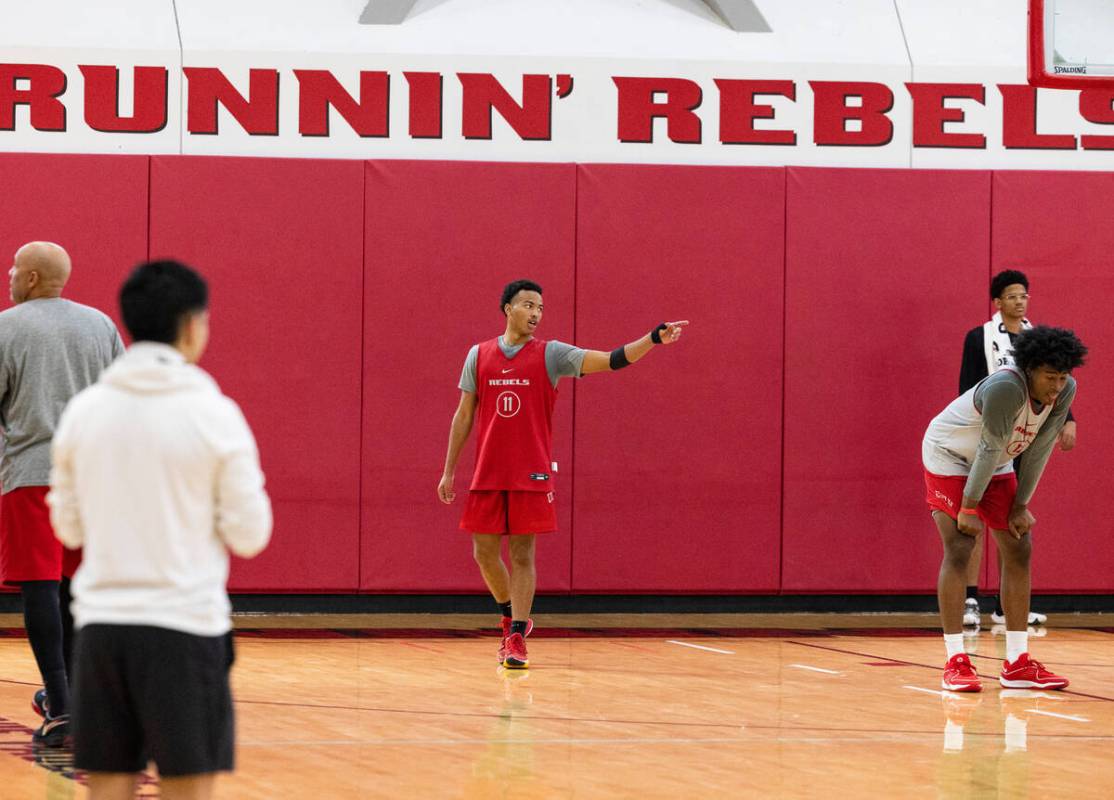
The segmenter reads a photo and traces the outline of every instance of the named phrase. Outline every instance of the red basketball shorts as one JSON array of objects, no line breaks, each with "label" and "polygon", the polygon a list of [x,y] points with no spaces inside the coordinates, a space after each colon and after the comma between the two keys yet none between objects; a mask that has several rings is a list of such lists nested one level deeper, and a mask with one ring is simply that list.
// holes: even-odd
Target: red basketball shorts
[{"label": "red basketball shorts", "polygon": [[[1011,472],[1006,475],[993,476],[977,507],[979,517],[990,530],[1008,531],[1008,517],[1017,491],[1017,481],[1015,473]],[[927,489],[926,500],[930,508],[944,512],[952,519],[956,519],[962,504],[963,494],[967,481],[967,476],[940,476],[925,471],[925,480]]]},{"label": "red basketball shorts", "polygon": [[554,492],[510,491],[469,491],[460,527],[464,531],[486,534],[529,534],[551,532],[557,530]]},{"label": "red basketball shorts", "polygon": [[0,578],[6,583],[43,580],[59,581],[61,577],[72,577],[81,560],[81,551],[66,550],[55,537],[50,521],[46,497],[49,486],[29,486],[15,489],[3,495],[0,505]]}]

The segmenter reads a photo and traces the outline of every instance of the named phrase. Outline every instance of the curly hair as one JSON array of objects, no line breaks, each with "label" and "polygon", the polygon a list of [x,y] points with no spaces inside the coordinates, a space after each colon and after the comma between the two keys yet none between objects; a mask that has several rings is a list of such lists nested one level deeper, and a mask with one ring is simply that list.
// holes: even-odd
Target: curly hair
[{"label": "curly hair", "polygon": [[1073,331],[1067,329],[1041,325],[1022,331],[1013,344],[1013,355],[1018,367],[1026,372],[1045,366],[1059,372],[1069,372],[1084,364],[1087,348],[1076,336]]},{"label": "curly hair", "polygon": [[542,287],[535,282],[527,279],[522,279],[511,282],[505,286],[501,297],[500,306],[500,310],[505,313],[505,307],[508,303],[512,303],[516,295],[521,291],[531,291],[543,294]]},{"label": "curly hair", "polygon": [[1029,283],[1026,275],[1020,271],[1014,270],[1005,270],[996,274],[992,279],[990,285],[990,297],[992,300],[1000,298],[1004,290],[1009,286],[1016,284],[1022,285],[1028,293],[1029,287]]}]

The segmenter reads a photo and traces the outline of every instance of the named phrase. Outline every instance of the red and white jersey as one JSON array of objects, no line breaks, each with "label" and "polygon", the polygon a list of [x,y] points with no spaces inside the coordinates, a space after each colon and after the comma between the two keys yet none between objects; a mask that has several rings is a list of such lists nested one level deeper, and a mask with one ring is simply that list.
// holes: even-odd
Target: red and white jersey
[{"label": "red and white jersey", "polygon": [[[975,393],[989,378],[987,378],[954,400],[929,423],[922,444],[922,459],[924,468],[930,473],[943,476],[969,475],[983,434],[984,416],[975,406]],[[1009,436],[1002,447],[994,472],[995,476],[1013,471],[1012,462],[1027,449],[1055,406],[1048,404],[1039,413],[1034,411],[1026,387],[1026,399],[1012,421]],[[1020,375],[1016,369],[1006,366],[991,378],[1008,371]],[[990,412],[984,405],[984,412]]]},{"label": "red and white jersey", "polygon": [[530,340],[510,359],[499,348],[498,338],[479,344],[477,366],[477,462],[471,486],[472,490],[552,491],[552,418],[557,392],[550,380],[545,363],[546,342],[536,339]]}]

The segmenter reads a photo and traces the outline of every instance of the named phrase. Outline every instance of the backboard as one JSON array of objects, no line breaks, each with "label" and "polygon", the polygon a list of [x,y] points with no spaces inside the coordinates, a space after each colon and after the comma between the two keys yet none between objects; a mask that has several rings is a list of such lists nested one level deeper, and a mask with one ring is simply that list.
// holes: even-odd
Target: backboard
[{"label": "backboard", "polygon": [[1049,88],[1081,89],[1090,88],[1114,88],[1114,0],[1029,0],[1029,45],[1028,78],[1031,85]]}]

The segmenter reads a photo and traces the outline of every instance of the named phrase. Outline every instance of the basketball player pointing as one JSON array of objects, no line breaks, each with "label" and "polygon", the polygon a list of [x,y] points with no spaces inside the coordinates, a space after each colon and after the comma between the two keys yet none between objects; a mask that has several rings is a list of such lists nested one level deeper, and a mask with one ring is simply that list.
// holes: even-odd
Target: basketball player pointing
[{"label": "basketball player pointing", "polygon": [[[609,353],[578,348],[559,342],[533,338],[543,314],[542,288],[532,281],[518,280],[506,285],[500,302],[507,326],[502,336],[470,348],[460,380],[461,398],[452,422],[443,476],[438,487],[438,498],[447,505],[455,499],[454,478],[459,456],[475,422],[478,426],[478,450],[475,470],[460,528],[473,534],[474,556],[487,586],[501,610],[503,637],[498,660],[507,668],[522,669],[528,666],[525,638],[533,627],[529,617],[535,591],[535,534],[557,530],[553,487],[552,418],[558,379],[623,368],[645,356],[655,345],[676,343],[688,321],[663,323],[641,338]],[[501,536],[509,535],[510,572],[501,557]]]},{"label": "basketball player pointing", "polygon": [[[1082,365],[1087,350],[1071,331],[1041,325],[1019,333],[1013,345],[1015,365],[997,371],[957,398],[930,422],[921,447],[929,504],[945,549],[938,580],[938,598],[948,659],[942,685],[945,690],[979,692],[982,684],[963,647],[962,626],[966,571],[979,530],[985,522],[996,540],[1002,559],[1001,598],[1007,626],[1007,655],[999,681],[1006,688],[1061,689],[1069,685],[1067,679],[1053,674],[1028,655],[1027,634],[1030,593],[1031,529],[1035,520],[1027,507],[1062,428],[1077,389],[1070,371]],[[1024,452],[1018,475],[1014,475],[1012,461]]]}]

